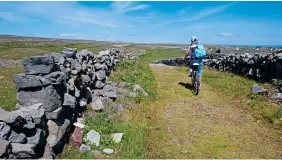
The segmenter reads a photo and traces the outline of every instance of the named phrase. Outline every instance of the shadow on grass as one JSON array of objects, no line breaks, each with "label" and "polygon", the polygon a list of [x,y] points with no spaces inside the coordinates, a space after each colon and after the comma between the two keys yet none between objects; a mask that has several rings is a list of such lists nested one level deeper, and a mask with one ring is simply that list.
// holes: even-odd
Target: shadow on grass
[{"label": "shadow on grass", "polygon": [[196,94],[196,93],[194,89],[193,88],[192,84],[188,83],[180,82],[177,84],[180,85],[186,88],[187,89],[189,89],[195,96]]}]

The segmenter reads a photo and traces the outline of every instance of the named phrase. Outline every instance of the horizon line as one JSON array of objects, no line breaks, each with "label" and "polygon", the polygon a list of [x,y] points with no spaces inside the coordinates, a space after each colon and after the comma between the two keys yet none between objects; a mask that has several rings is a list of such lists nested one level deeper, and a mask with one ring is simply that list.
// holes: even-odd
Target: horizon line
[{"label": "horizon line", "polygon": [[[148,43],[136,42],[131,42],[113,41],[101,41],[90,39],[74,39],[62,38],[56,37],[58,38],[52,37],[54,38],[47,37],[37,36],[39,37],[31,36],[16,35],[10,34],[1,34],[0,32],[0,36],[10,36],[18,37],[33,38],[48,39],[61,40],[78,41],[94,41],[99,42],[116,43],[127,43],[134,44],[145,45],[149,44],[158,45],[189,45],[189,43],[154,43],[146,42]],[[259,47],[257,46],[263,47],[261,46],[268,47],[274,47],[281,48],[282,46],[282,44],[264,45],[266,44],[217,44],[201,43],[204,45],[208,45],[225,46],[248,46]],[[1,40],[1,37],[0,38]]]}]

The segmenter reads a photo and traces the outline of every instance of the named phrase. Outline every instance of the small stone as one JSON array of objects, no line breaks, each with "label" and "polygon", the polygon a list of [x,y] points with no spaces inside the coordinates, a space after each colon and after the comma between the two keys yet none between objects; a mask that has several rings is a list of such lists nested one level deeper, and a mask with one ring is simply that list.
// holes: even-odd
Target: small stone
[{"label": "small stone", "polygon": [[105,67],[105,65],[100,63],[96,63],[94,66],[96,70],[97,69],[98,70],[106,68]]},{"label": "small stone", "polygon": [[134,85],[133,87],[133,91],[136,92],[140,91],[143,95],[144,96],[148,96],[148,95],[145,91],[141,86],[137,84],[138,85]]},{"label": "small stone", "polygon": [[82,68],[81,64],[77,61],[75,61],[74,65],[74,69],[78,71],[79,73],[82,69]]},{"label": "small stone", "polygon": [[78,74],[78,71],[76,70],[71,70],[71,74],[76,75]]},{"label": "small stone", "polygon": [[83,98],[82,98],[79,103],[80,105],[80,107],[84,108],[87,104],[87,100]]},{"label": "small stone", "polygon": [[53,72],[45,76],[45,78],[51,82],[53,86],[54,85],[59,85],[65,83],[67,78],[66,74],[63,72],[55,71],[57,72]]},{"label": "small stone", "polygon": [[12,147],[12,155],[18,159],[28,159],[35,158],[35,154],[34,149],[35,149],[35,145],[31,144],[25,144],[15,143],[11,143]]},{"label": "small stone", "polygon": [[91,81],[90,77],[87,75],[81,75],[82,83],[87,84]]},{"label": "small stone", "polygon": [[122,138],[124,134],[125,133],[115,133],[111,135],[112,138],[115,143],[120,143]]},{"label": "small stone", "polygon": [[256,84],[254,85],[253,85],[252,89],[252,93],[253,93],[255,94],[264,92],[268,91],[261,86],[259,86]]},{"label": "small stone", "polygon": [[72,96],[67,93],[65,93],[64,96],[64,101],[63,105],[66,106],[75,106],[75,104],[76,98]]},{"label": "small stone", "polygon": [[36,131],[36,132],[33,136],[27,137],[27,143],[29,144],[33,144],[37,146],[44,146],[45,138],[46,138],[45,136],[45,132],[41,129],[37,128]]},{"label": "small stone", "polygon": [[99,157],[102,153],[102,152],[98,150],[95,150],[91,151],[91,153],[95,158]]},{"label": "small stone", "polygon": [[106,97],[113,98],[117,98],[118,97],[116,93],[117,92],[109,91],[108,92],[104,92],[103,96]]},{"label": "small stone", "polygon": [[95,99],[92,103],[91,101],[90,105],[91,106],[93,110],[97,111],[105,109],[104,108],[104,107],[103,103],[100,98]]},{"label": "small stone", "polygon": [[282,100],[282,93],[274,93],[271,97],[271,99],[280,100]]},{"label": "small stone", "polygon": [[74,123],[73,125],[80,128],[84,128],[86,126],[84,124],[77,122],[78,123]]},{"label": "small stone", "polygon": [[105,83],[99,80],[97,82],[96,80],[95,87],[98,88],[99,88],[99,89],[104,87],[105,85]]},{"label": "small stone", "polygon": [[87,135],[87,139],[90,143],[96,145],[94,146],[99,146],[100,144],[100,137],[101,137],[99,133],[93,130],[92,130],[88,132]]},{"label": "small stone", "polygon": [[80,152],[84,152],[92,150],[91,149],[91,147],[83,144],[80,146]]},{"label": "small stone", "polygon": [[109,155],[114,153],[113,149],[108,148],[104,148],[106,149],[103,149],[103,153]]},{"label": "small stone", "polygon": [[59,108],[52,112],[46,113],[46,119],[49,119],[47,120],[52,119],[58,119],[59,118],[61,113],[62,113],[62,107],[59,107]]},{"label": "small stone", "polygon": [[4,158],[6,159],[8,156],[11,150],[11,146],[9,141],[4,140],[0,139],[0,157],[1,159]]},{"label": "small stone", "polygon": [[71,138],[71,142],[73,147],[77,147],[81,146],[81,145],[83,141],[83,132],[82,128],[78,127],[77,126],[74,130],[74,131]]},{"label": "small stone", "polygon": [[70,124],[70,120],[66,119],[59,119],[54,121],[52,120],[48,120],[47,124],[48,126],[49,136],[47,138],[47,143],[48,143],[50,147],[54,147],[61,139],[65,134]]},{"label": "small stone", "polygon": [[106,78],[106,74],[105,70],[100,70],[95,73],[98,80],[102,80]]},{"label": "small stone", "polygon": [[125,107],[125,105],[123,104],[118,104],[114,107],[116,107],[117,111],[123,111]]},{"label": "small stone", "polygon": [[11,134],[11,127],[4,122],[0,122],[0,139],[4,140],[8,140]]},{"label": "small stone", "polygon": [[27,139],[26,140],[26,135],[23,133],[18,133],[12,130],[11,134],[9,138],[9,141],[13,143],[25,143]]},{"label": "small stone", "polygon": [[78,119],[77,117],[77,123],[82,123],[83,125],[84,121],[84,118],[83,117],[79,117]]}]

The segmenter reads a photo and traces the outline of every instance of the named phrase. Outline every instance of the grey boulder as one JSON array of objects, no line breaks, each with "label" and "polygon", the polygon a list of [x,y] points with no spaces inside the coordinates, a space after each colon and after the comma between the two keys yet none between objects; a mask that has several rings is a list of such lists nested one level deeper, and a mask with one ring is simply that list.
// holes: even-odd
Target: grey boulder
[{"label": "grey boulder", "polygon": [[77,49],[75,48],[69,48],[63,47],[65,48],[61,51],[61,55],[62,53],[66,58],[70,58],[75,57],[76,52],[77,54]]},{"label": "grey boulder", "polygon": [[[43,84],[40,79],[40,76],[33,75],[17,74],[13,76],[13,80],[15,84],[17,89],[20,90],[18,89],[26,88],[39,87],[43,86]],[[44,80],[44,85],[48,85],[52,83],[45,81]]]},{"label": "grey boulder", "polygon": [[20,159],[28,159],[35,158],[35,151],[34,153],[35,145],[33,144],[25,144],[15,143],[11,143],[12,149],[12,154],[15,158]]},{"label": "grey boulder", "polygon": [[92,150],[91,149],[91,147],[84,144],[82,144],[79,149],[81,151],[79,152],[84,152]]},{"label": "grey boulder", "polygon": [[24,57],[22,61],[22,66],[23,64],[25,74],[48,74],[55,68],[55,64],[54,57],[50,56],[33,56],[31,57]]},{"label": "grey boulder", "polygon": [[54,87],[55,86],[50,85],[41,89],[37,89],[33,91],[27,91],[23,90],[18,92],[17,95],[19,101],[19,105],[25,106],[26,107],[34,104],[41,103],[42,103],[43,106],[42,107],[45,111],[50,112],[61,106],[61,93],[57,91]]}]

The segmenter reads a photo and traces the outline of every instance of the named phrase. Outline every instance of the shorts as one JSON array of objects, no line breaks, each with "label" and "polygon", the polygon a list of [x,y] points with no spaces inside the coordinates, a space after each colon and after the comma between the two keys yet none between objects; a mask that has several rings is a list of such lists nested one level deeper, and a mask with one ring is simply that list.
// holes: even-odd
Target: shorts
[{"label": "shorts", "polygon": [[189,66],[190,69],[193,69],[192,66],[193,63],[199,63],[200,65],[198,67],[198,76],[202,76],[202,60],[191,60]]}]

